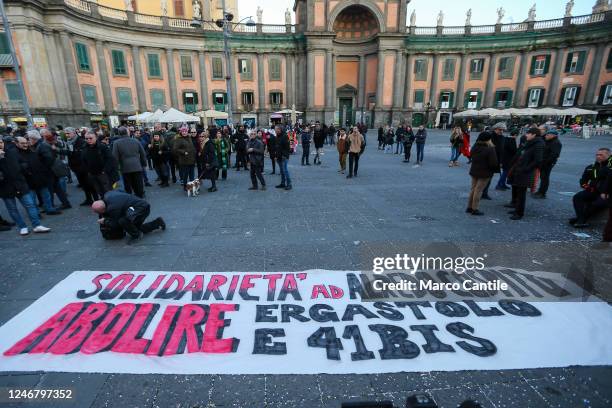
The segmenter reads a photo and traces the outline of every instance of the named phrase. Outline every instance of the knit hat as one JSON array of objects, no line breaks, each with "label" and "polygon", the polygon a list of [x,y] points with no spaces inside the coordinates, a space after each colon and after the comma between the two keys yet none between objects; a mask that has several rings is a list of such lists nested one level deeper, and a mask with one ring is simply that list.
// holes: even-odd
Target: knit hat
[{"label": "knit hat", "polygon": [[487,142],[491,140],[492,138],[491,134],[487,131],[483,131],[485,132],[481,132],[477,138],[477,141],[480,142]]},{"label": "knit hat", "polygon": [[492,130],[501,129],[503,131],[507,130],[506,124],[503,122],[499,122],[494,125],[493,124]]},{"label": "knit hat", "polygon": [[558,136],[558,134],[557,130],[553,129],[551,129],[546,132],[546,135],[550,134],[556,136]]}]

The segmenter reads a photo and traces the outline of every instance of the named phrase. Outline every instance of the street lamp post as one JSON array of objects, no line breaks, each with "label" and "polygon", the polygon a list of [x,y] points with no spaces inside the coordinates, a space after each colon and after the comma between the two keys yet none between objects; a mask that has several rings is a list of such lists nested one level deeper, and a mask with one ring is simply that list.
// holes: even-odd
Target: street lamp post
[{"label": "street lamp post", "polygon": [[11,29],[5,11],[4,4],[3,0],[0,0],[0,13],[2,17],[3,24],[10,50],[13,66],[15,72],[21,95],[23,108],[28,122],[28,126],[32,126],[33,122],[28,100],[25,91],[17,58],[13,42]]},{"label": "street lamp post", "polygon": [[[232,22],[234,15],[226,11],[225,0],[222,0],[222,10],[223,14],[222,18],[214,22],[219,27],[223,29],[223,42],[226,77],[225,75],[226,83],[226,95],[228,119],[228,124],[232,125],[232,97],[231,86],[232,72],[230,69],[231,51],[229,41]],[[238,25],[243,21],[248,19],[246,26],[253,26],[256,24],[252,19],[252,15],[244,18],[235,24]],[[194,18],[191,24],[192,27],[202,27],[202,22]]]}]

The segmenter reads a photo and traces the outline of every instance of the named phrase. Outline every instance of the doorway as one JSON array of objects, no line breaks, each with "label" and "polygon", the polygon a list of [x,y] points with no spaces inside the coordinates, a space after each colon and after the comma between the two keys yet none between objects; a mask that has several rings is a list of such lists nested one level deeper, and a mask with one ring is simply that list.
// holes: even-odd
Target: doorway
[{"label": "doorway", "polygon": [[339,125],[343,127],[346,126],[352,125],[354,121],[353,102],[353,98],[339,98],[339,117],[340,121]]}]

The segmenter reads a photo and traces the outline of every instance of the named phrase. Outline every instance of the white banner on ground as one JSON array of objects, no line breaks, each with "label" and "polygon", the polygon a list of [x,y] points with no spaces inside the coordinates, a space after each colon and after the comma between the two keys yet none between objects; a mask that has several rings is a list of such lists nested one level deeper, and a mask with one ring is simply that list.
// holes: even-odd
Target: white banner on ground
[{"label": "white banner on ground", "polygon": [[441,370],[507,369],[612,364],[612,309],[605,302],[537,302],[521,300],[521,293],[564,295],[569,284],[557,273],[513,271],[516,284],[499,300],[483,302],[468,299],[459,301],[431,300],[419,293],[411,300],[390,298],[386,301],[370,302],[363,299],[368,291],[367,276],[358,272],[312,270],[301,272],[258,273],[112,272],[76,271],[0,328],[0,371],[53,371],[76,372],[204,374],[273,374],[372,373]]}]

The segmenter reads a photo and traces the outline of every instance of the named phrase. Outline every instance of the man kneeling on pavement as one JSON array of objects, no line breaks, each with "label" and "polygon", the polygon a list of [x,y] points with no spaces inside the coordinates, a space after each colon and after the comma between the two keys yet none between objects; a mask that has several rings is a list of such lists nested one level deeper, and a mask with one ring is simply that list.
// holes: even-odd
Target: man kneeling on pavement
[{"label": "man kneeling on pavement", "polygon": [[[98,222],[101,226],[101,230],[115,231],[108,236],[103,233],[103,236],[107,239],[114,239],[121,238],[125,232],[129,235],[128,244],[140,239],[142,235],[153,231],[159,229],[165,230],[166,225],[163,219],[159,217],[152,221],[145,223],[146,218],[150,215],[150,206],[148,202],[143,199],[131,194],[115,190],[105,193],[102,200],[95,201],[92,205],[92,210],[100,216]],[[117,230],[123,232],[119,237],[115,236]]]}]

